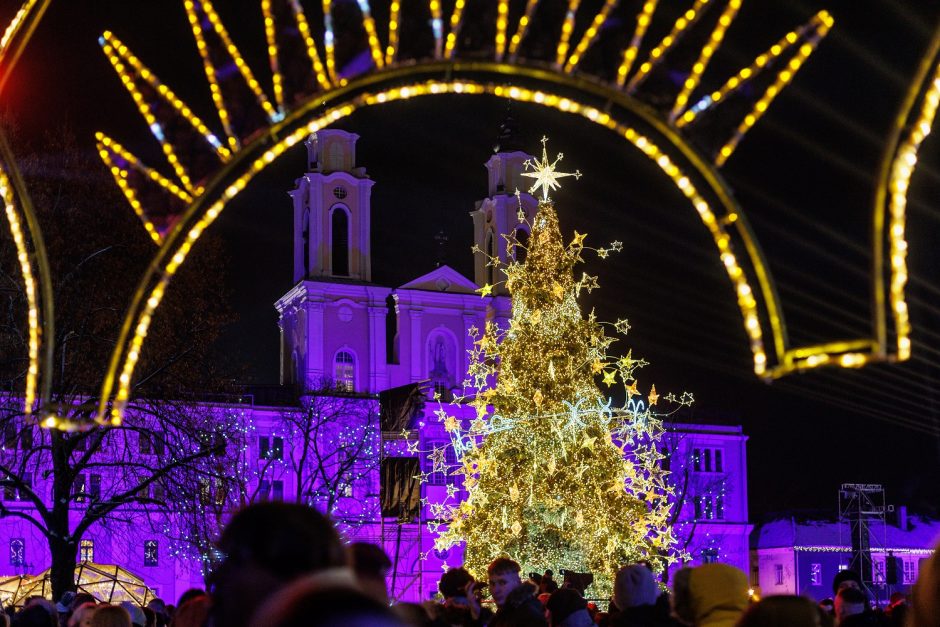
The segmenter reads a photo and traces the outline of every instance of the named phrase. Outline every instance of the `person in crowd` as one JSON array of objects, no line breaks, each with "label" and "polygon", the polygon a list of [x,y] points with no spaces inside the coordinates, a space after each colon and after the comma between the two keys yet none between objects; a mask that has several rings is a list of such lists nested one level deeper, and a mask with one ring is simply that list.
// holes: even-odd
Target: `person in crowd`
[{"label": "person in crowd", "polygon": [[839,591],[834,601],[834,605],[836,624],[842,627],[874,627],[882,625],[881,619],[869,611],[866,595],[859,588],[852,586],[843,586]]},{"label": "person in crowd", "polygon": [[303,577],[276,592],[260,607],[248,627],[407,627],[404,623],[386,606],[355,588],[350,579],[350,585],[344,585],[334,581],[319,580],[315,577]]},{"label": "person in crowd", "polygon": [[[181,594],[177,601],[176,608],[180,607],[184,604],[193,599],[203,596],[207,596],[207,592],[203,589],[199,588],[189,588]],[[172,615],[172,612],[168,611],[168,615]]]},{"label": "person in crowd", "polygon": [[554,573],[551,569],[547,569],[540,578],[537,583],[540,593],[546,593],[551,594],[557,590],[558,590],[558,586],[553,577]]},{"label": "person in crowd", "polygon": [[590,627],[595,624],[587,608],[587,603],[577,591],[573,589],[561,588],[552,593],[546,605],[549,618],[549,626],[554,627]]},{"label": "person in crowd", "polygon": [[622,567],[615,576],[612,613],[607,622],[611,627],[666,627],[676,624],[657,603],[661,590],[654,580],[652,571],[645,564],[635,564]]},{"label": "person in crowd", "polygon": [[834,602],[833,598],[829,598],[827,597],[818,603],[819,608],[828,616],[831,618],[834,617]]},{"label": "person in crowd", "polygon": [[375,544],[364,542],[355,542],[349,546],[349,555],[355,576],[361,590],[384,605],[388,605],[389,601],[386,578],[392,566],[392,562],[384,550]]},{"label": "person in crowd", "polygon": [[123,601],[118,605],[126,610],[131,618],[131,622],[134,627],[147,627],[147,622],[145,614],[140,606],[131,601]]},{"label": "person in crowd", "polygon": [[91,617],[96,609],[97,605],[94,601],[89,601],[83,603],[72,610],[66,624],[67,627],[89,627]]},{"label": "person in crowd", "polygon": [[535,597],[536,588],[527,582],[523,583],[520,577],[521,566],[511,558],[501,557],[492,561],[488,567],[489,585],[492,597],[497,607],[497,612],[489,623],[490,627],[543,627],[547,625],[541,603]]},{"label": "person in crowd", "polygon": [[940,627],[940,557],[940,545],[933,554],[920,568],[919,575],[911,593],[907,627]]},{"label": "person in crowd", "polygon": [[264,502],[251,505],[235,514],[223,531],[218,546],[225,557],[210,577],[211,613],[210,620],[212,627],[242,627],[247,625],[255,611],[276,591],[298,578],[316,573],[323,577],[339,577],[352,586],[354,577],[347,565],[347,554],[338,534],[329,520],[313,508],[297,504],[278,502]]},{"label": "person in crowd", "polygon": [[169,622],[169,615],[166,604],[163,599],[158,597],[153,599],[152,599],[147,603],[147,607],[155,613],[156,617],[155,623],[156,627],[166,627]]},{"label": "person in crowd", "polygon": [[677,571],[674,580],[673,610],[676,617],[685,624],[697,627],[733,627],[749,604],[748,585],[747,578],[744,572],[727,564],[709,563],[693,568],[684,568]]},{"label": "person in crowd", "polygon": [[767,597],[749,607],[742,616],[735,627],[831,627],[833,622],[816,603],[805,597],[789,595],[780,595]]},{"label": "person in crowd", "polygon": [[101,603],[96,609],[91,618],[91,627],[132,627],[131,616],[125,608],[117,605],[112,605],[105,603]]},{"label": "person in crowd", "polygon": [[937,627],[940,623],[940,557],[940,546],[938,546],[931,557],[922,565],[911,593],[907,615],[907,627]]},{"label": "person in crowd", "polygon": [[405,625],[409,627],[436,627],[438,623],[433,620],[425,606],[412,602],[398,602],[391,607],[392,613]]},{"label": "person in crowd", "polygon": [[862,591],[861,577],[857,572],[850,570],[842,570],[837,572],[833,579],[832,590],[833,588],[833,599],[843,587],[853,587]]},{"label": "person in crowd", "polygon": [[211,600],[209,596],[203,594],[192,598],[178,607],[174,613],[170,623],[170,627],[205,627],[210,612]]},{"label": "person in crowd", "polygon": [[454,567],[447,570],[439,581],[438,588],[444,601],[435,608],[436,619],[438,624],[450,627],[481,627],[489,622],[493,615],[492,611],[481,606],[480,595],[487,585],[478,583],[466,569]]},{"label": "person in crowd", "polygon": [[14,615],[12,622],[13,627],[58,627],[57,619],[55,615],[49,611],[47,607],[41,604],[35,603],[28,605],[28,600],[27,603],[21,611]]}]

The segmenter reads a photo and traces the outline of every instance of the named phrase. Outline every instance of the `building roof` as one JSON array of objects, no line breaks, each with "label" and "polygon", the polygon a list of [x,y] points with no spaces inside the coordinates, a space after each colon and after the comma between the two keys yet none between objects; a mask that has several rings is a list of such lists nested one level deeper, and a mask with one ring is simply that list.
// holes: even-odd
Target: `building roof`
[{"label": "building roof", "polygon": [[430,272],[403,285],[398,289],[416,290],[470,294],[476,293],[477,285],[452,268],[446,265],[441,265]]},{"label": "building roof", "polygon": [[[851,531],[848,524],[828,521],[798,521],[791,517],[771,521],[756,526],[751,538],[751,549],[792,548],[809,550],[822,548],[850,550]],[[884,546],[888,549],[911,549],[930,550],[935,548],[940,537],[940,522],[916,516],[909,516],[907,530],[903,530],[892,524],[886,524]],[[873,524],[870,529],[873,536],[872,548],[877,549],[882,547],[880,524]]]}]

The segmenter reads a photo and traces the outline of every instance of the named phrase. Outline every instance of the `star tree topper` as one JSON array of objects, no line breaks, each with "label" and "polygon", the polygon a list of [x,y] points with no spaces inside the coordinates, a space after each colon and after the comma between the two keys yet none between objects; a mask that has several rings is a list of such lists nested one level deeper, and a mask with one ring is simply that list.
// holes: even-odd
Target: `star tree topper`
[{"label": "star tree topper", "polygon": [[543,155],[541,161],[537,160],[526,160],[524,164],[526,168],[532,168],[534,172],[523,172],[522,176],[534,178],[535,182],[528,192],[532,193],[541,186],[542,190],[542,201],[547,203],[550,199],[548,194],[549,190],[554,190],[560,188],[558,181],[559,178],[570,176],[574,176],[577,180],[582,174],[577,170],[573,173],[564,173],[554,170],[557,163],[563,159],[563,153],[559,153],[553,162],[549,162],[547,154],[547,144],[548,138],[544,135],[542,139],[543,149]]}]

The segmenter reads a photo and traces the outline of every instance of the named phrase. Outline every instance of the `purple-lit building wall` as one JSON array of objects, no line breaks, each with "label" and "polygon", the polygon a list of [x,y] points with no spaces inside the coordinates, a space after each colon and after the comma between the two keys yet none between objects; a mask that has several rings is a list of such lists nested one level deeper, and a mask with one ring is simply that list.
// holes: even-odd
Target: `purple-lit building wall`
[{"label": "purple-lit building wall", "polygon": [[[817,521],[797,521],[791,517],[760,524],[754,531],[751,542],[751,585],[763,595],[796,594],[808,596],[818,600],[832,597],[832,583],[836,574],[848,566],[851,556],[851,537],[848,523]],[[940,523],[919,517],[903,515],[889,522],[882,528],[880,524],[870,526],[874,586],[871,592],[882,603],[894,592],[909,592],[912,584],[916,581],[922,562],[931,556],[940,538]],[[896,583],[888,585],[886,578],[885,558],[889,553],[900,560]]]},{"label": "purple-lit building wall", "polygon": [[[430,400],[414,425],[418,443],[396,431],[380,433],[379,408],[374,395],[388,389],[425,381],[445,399],[463,391],[471,345],[470,327],[483,328],[488,319],[504,325],[510,316],[510,301],[501,286],[492,296],[480,297],[474,290],[493,280],[481,254],[475,254],[473,281],[444,264],[394,289],[371,283],[371,180],[356,160],[356,135],[339,130],[322,130],[309,138],[307,145],[308,171],[290,193],[294,214],[292,287],[275,305],[279,315],[281,384],[311,393],[331,384],[355,394],[361,400],[334,397],[360,416],[368,415],[377,444],[351,481],[300,489],[290,462],[304,437],[289,427],[285,417],[300,408],[255,405],[247,395],[242,404],[218,405],[217,411],[234,412],[246,428],[245,475],[259,486],[258,498],[299,499],[322,508],[332,499],[332,513],[349,540],[362,540],[381,544],[396,563],[389,580],[393,598],[422,599],[435,595],[443,566],[461,564],[460,552],[436,553],[427,523],[432,521],[428,502],[441,501],[454,477],[435,474],[420,453],[449,442],[447,434],[434,412],[438,404]],[[676,532],[689,559],[677,566],[720,560],[747,571],[749,531],[746,472],[746,437],[738,426],[671,424],[661,442],[677,492]],[[84,536],[93,543],[96,563],[117,563],[142,577],[162,596],[171,601],[187,588],[204,585],[198,563],[179,557],[153,526],[129,523],[120,528],[95,526]],[[526,184],[519,177],[528,155],[519,151],[493,153],[486,163],[487,196],[470,212],[475,246],[505,261],[510,254],[501,236],[517,226],[520,207],[532,222],[538,203],[530,194],[513,195]],[[420,492],[425,504],[415,520],[401,524],[396,517],[382,517],[382,464],[393,458],[417,458],[418,470],[429,475]],[[47,543],[21,519],[0,519],[0,530],[12,553],[0,566],[0,575],[39,572],[49,566]],[[335,447],[342,436],[334,424],[335,433],[323,435],[320,447]],[[471,407],[451,405],[447,409],[453,415],[471,417]],[[273,460],[270,452],[276,437],[284,450]],[[23,540],[22,560],[14,555],[14,541]]]}]

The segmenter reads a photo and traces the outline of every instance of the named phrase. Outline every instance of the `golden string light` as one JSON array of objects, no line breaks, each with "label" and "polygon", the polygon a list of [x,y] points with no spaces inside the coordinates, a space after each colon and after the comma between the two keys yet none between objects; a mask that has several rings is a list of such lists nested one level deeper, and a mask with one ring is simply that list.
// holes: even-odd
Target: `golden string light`
[{"label": "golden string light", "polygon": [[[700,113],[702,108],[669,105],[676,119],[634,106],[632,96],[640,91],[643,78],[655,67],[699,18],[709,0],[698,0],[675,24],[631,78],[629,74],[657,3],[653,0],[644,1],[630,45],[625,50],[615,83],[609,86],[569,78],[591,41],[590,30],[600,20],[602,29],[610,20],[595,15],[571,56],[562,55],[559,72],[539,71],[515,63],[538,0],[528,0],[508,44],[508,65],[477,60],[464,64],[454,38],[445,63],[444,23],[439,0],[428,0],[435,43],[434,60],[402,63],[397,60],[397,38],[393,41],[401,22],[400,7],[392,9],[383,72],[362,74],[352,85],[336,79],[331,0],[324,0],[323,48],[326,53],[326,73],[316,81],[324,91],[298,105],[287,122],[276,121],[244,147],[229,137],[229,145],[235,155],[214,178],[207,179],[206,189],[193,197],[188,211],[161,243],[162,269],[180,253],[188,233],[219,202],[225,203],[257,172],[283,153],[285,137],[294,137],[294,129],[312,130],[325,106],[330,116],[345,111],[423,95],[487,93],[540,105],[583,117],[613,131],[639,149],[664,172],[694,207],[709,230],[737,295],[757,374],[771,378],[822,364],[855,365],[882,358],[869,339],[795,348],[787,346],[785,327],[771,277],[743,213],[713,168],[724,161],[797,68],[789,64],[776,78],[775,87],[759,95],[754,108],[719,155],[703,156],[676,131],[683,126],[694,129],[687,118],[690,111]],[[140,298],[128,315],[128,325],[106,380],[109,393],[130,370],[122,368],[133,339],[146,310],[156,276],[150,274],[141,284]],[[619,104],[620,113],[642,120],[644,131],[588,104],[596,97]],[[700,63],[715,52],[732,16],[729,4],[709,40],[710,50],[699,50]],[[831,22],[828,14],[798,51],[798,63],[804,60]],[[185,190],[185,183],[162,179],[140,170],[174,196],[170,184]],[[500,76],[491,83],[463,80],[463,72]],[[458,32],[463,9],[454,8],[449,36]],[[508,80],[536,81],[539,90],[502,84]],[[451,78],[444,81],[426,81],[427,72],[442,72]],[[507,34],[511,30],[507,16],[495,11],[496,32],[503,17]],[[559,36],[559,47],[569,43],[574,27]],[[241,58],[231,41],[224,41],[226,50],[237,59]],[[773,358],[764,345],[765,335],[772,337]],[[304,37],[310,51],[317,50],[308,30]],[[216,103],[220,118],[226,127],[224,106]],[[201,54],[208,45],[196,33]],[[567,97],[556,94],[561,86],[569,91]],[[895,292],[903,303],[903,283]],[[400,84],[395,89],[381,86],[389,82]],[[896,306],[891,313],[897,319],[901,308]],[[705,109],[722,104],[712,102]]]},{"label": "golden string light", "polygon": [[561,34],[556,51],[556,65],[560,67],[564,64],[569,46],[569,42],[574,28],[576,14],[581,0],[569,0],[567,9],[562,27]]},{"label": "golden string light", "polygon": [[606,0],[602,8],[595,16],[590,26],[589,26],[576,46],[574,51],[565,64],[564,71],[569,74],[575,69],[583,56],[596,39],[599,33],[600,29],[606,21],[610,13],[617,5],[620,0]]},{"label": "golden string light", "polygon": [[[552,568],[594,573],[589,595],[606,599],[612,591],[612,576],[621,564],[648,560],[658,572],[675,559],[673,530],[669,524],[673,491],[666,483],[657,444],[663,432],[661,419],[644,402],[631,398],[638,395],[635,371],[644,362],[608,353],[613,341],[593,317],[583,318],[577,299],[580,289],[596,287],[596,276],[574,280],[573,269],[585,250],[585,235],[576,232],[570,244],[564,245],[554,204],[544,194],[537,213],[529,228],[526,261],[502,264],[497,257],[487,255],[487,262],[500,270],[512,299],[512,314],[505,328],[489,320],[482,335],[473,332],[469,371],[470,402],[476,417],[465,426],[442,407],[436,414],[450,435],[458,465],[447,469],[443,452],[435,449],[429,457],[434,472],[448,472],[463,478],[467,498],[458,500],[452,491],[441,501],[430,504],[433,520],[428,526],[440,551],[465,542],[464,566],[479,579],[486,575],[486,565],[496,556],[507,556],[521,563],[524,573]],[[535,180],[558,182],[553,163],[545,155],[541,161],[527,163]],[[602,372],[605,388],[619,382],[627,392],[627,403],[617,408],[594,380]],[[681,407],[692,399],[668,397]],[[659,402],[654,388],[650,388],[650,403]],[[583,507],[591,502],[591,516],[584,516]],[[618,241],[603,251],[621,249]],[[509,245],[515,244],[511,235],[504,237]]]}]

